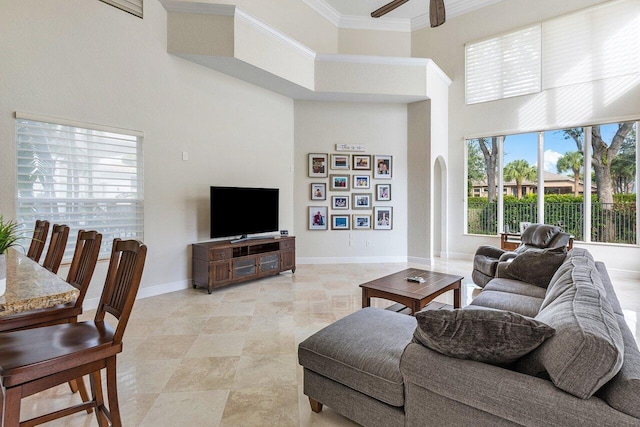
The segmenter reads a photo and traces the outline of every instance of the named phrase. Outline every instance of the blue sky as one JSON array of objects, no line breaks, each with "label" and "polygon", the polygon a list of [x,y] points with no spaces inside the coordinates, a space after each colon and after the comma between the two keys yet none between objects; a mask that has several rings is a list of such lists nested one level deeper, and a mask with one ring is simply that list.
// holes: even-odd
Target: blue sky
[{"label": "blue sky", "polygon": [[[524,134],[509,135],[505,138],[504,147],[504,165],[516,159],[525,159],[532,165],[537,165],[537,142],[538,136],[536,132]],[[544,170],[553,173],[558,173],[556,165],[559,158],[563,156],[566,152],[577,151],[577,147],[575,143],[572,139],[565,139],[562,130],[544,132]],[[601,132],[605,141],[609,143],[617,128],[617,124],[610,124],[601,126]],[[563,173],[567,175],[571,173],[569,170]]]}]

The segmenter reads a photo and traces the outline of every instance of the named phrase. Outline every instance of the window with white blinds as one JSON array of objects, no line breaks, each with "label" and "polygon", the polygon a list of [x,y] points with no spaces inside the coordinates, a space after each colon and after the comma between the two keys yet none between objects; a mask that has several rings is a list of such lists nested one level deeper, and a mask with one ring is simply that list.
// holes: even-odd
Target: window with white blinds
[{"label": "window with white blinds", "polygon": [[622,0],[601,5],[576,13],[543,22],[542,27],[543,89],[553,88],[640,73],[640,0]]},{"label": "window with white blinds", "polygon": [[134,131],[125,131],[16,113],[17,166],[17,221],[23,226],[27,236],[37,219],[49,220],[53,224],[67,224],[71,229],[64,259],[69,261],[72,257],[78,230],[96,230],[103,234],[101,257],[108,257],[114,237],[143,240],[143,185],[142,162],[142,134]]},{"label": "window with white blinds", "polygon": [[467,105],[571,85],[613,78],[625,78],[627,82],[617,84],[636,85],[640,74],[640,0],[620,0],[608,2],[574,13],[548,20],[534,26],[483,41],[467,44],[465,51],[466,60],[465,85]]},{"label": "window with white blinds", "polygon": [[540,24],[486,40],[465,45],[465,88],[467,105],[539,92],[541,85],[541,33]]},{"label": "window with white blinds", "polygon": [[103,2],[111,5],[132,14],[141,18],[143,17],[143,0],[100,0]]}]

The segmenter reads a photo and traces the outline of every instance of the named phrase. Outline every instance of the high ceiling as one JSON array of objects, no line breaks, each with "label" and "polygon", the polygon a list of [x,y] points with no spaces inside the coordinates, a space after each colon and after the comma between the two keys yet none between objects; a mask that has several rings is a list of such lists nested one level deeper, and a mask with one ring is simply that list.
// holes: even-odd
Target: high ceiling
[{"label": "high ceiling", "polygon": [[[370,18],[371,12],[388,3],[391,0],[302,0],[325,15],[334,17],[334,21],[338,21],[340,26],[350,27],[355,26],[362,26],[373,27],[392,22],[398,24],[403,22],[412,28],[421,27],[428,21],[429,9],[429,0],[411,0],[379,19]],[[503,0],[445,0],[445,4],[447,19],[449,19],[498,2]],[[369,26],[365,24],[369,21]]]}]

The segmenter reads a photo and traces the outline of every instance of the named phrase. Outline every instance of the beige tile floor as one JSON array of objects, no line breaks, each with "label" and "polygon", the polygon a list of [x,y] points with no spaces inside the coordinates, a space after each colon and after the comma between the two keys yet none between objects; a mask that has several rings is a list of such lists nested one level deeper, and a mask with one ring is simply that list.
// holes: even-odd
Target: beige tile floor
[{"label": "beige tile floor", "polygon": [[[206,291],[189,289],[137,301],[124,340],[124,350],[118,359],[119,398],[124,426],[164,427],[195,426],[349,426],[356,425],[326,407],[321,414],[313,414],[302,391],[302,371],[297,362],[296,345],[319,329],[361,308],[361,292],[359,284],[408,267],[425,268],[408,264],[345,264],[341,265],[299,265],[296,274],[284,273],[277,276],[220,289],[208,295]],[[22,404],[23,419],[79,400],[65,385],[41,393],[24,400]],[[613,278],[629,325],[637,338],[640,331],[640,282]],[[465,276],[464,283],[470,283],[471,261],[446,260],[437,262],[432,268],[437,271]],[[45,425],[56,426],[98,426],[94,416],[81,413]],[[470,301],[473,285],[464,286],[463,301]],[[381,308],[390,302],[374,299],[373,304]],[[450,304],[453,296],[448,293],[439,299]],[[89,312],[84,316],[90,318],[95,313]]]}]

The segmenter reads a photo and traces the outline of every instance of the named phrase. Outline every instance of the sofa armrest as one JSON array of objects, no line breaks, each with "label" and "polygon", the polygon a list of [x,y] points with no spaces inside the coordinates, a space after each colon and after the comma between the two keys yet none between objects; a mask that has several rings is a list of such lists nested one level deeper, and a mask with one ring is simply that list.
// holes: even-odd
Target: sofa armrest
[{"label": "sofa armrest", "polygon": [[475,255],[481,255],[496,259],[500,258],[501,255],[505,253],[505,251],[500,249],[493,246],[485,245],[479,247],[476,251]]},{"label": "sofa armrest", "polygon": [[[415,343],[410,343],[406,348],[401,359],[400,368],[404,378],[407,393],[411,392],[412,387],[419,387],[459,403],[488,413],[517,424],[530,426],[585,425],[597,425],[638,426],[639,420],[616,410],[597,397],[582,400],[555,387],[550,381],[503,368],[479,362],[448,357]],[[406,406],[404,411],[420,410]]]},{"label": "sofa armrest", "polygon": [[517,252],[509,251],[510,252],[505,252],[499,257],[499,261],[501,262],[505,262],[513,259],[519,255]]}]

